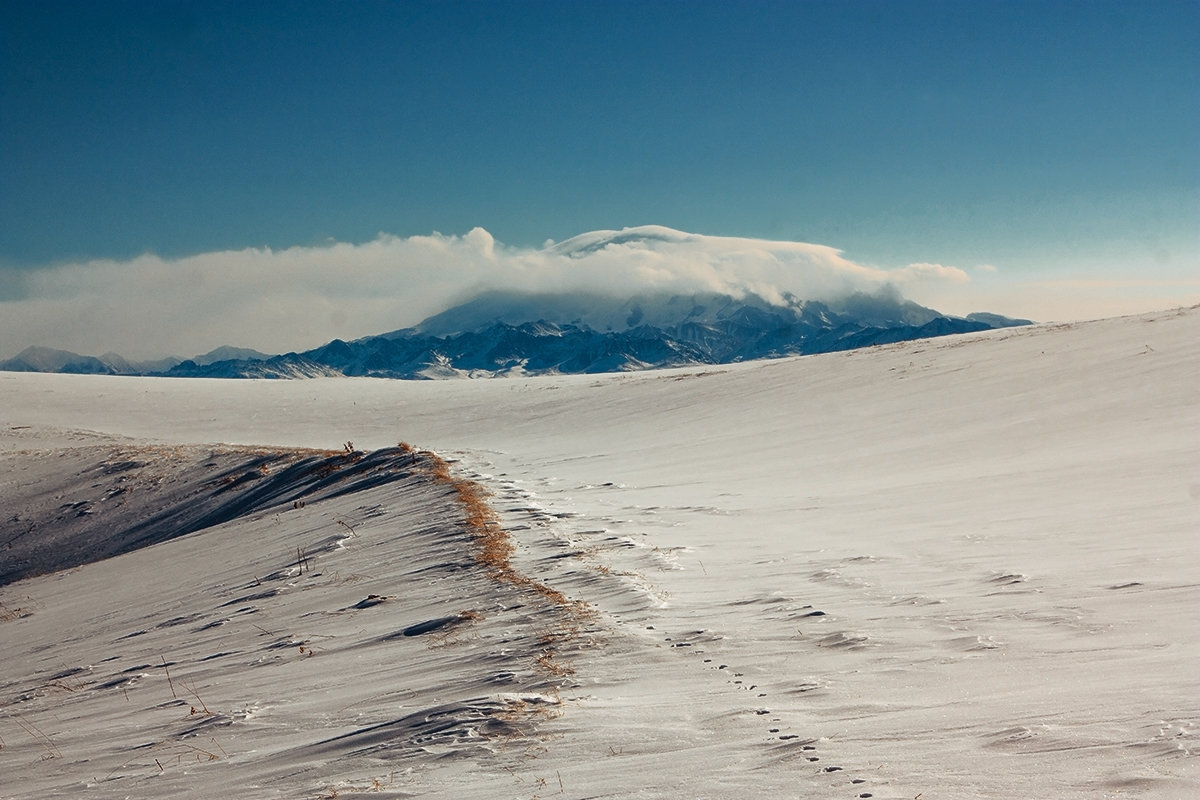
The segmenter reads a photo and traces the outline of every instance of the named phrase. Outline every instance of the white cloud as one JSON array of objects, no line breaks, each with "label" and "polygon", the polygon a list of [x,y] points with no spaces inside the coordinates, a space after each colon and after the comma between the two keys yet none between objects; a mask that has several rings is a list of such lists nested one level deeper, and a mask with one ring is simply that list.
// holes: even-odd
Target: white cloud
[{"label": "white cloud", "polygon": [[900,285],[908,285],[918,283],[949,283],[954,284],[970,282],[970,276],[960,268],[932,263],[914,263],[890,273],[891,277]]},{"label": "white cloud", "polygon": [[[313,348],[335,338],[352,339],[405,327],[488,288],[540,291],[592,290],[625,297],[645,291],[753,293],[778,301],[786,292],[805,299],[831,299],[853,292],[898,287],[905,297],[952,314],[980,310],[1034,317],[1012,286],[998,284],[993,274],[977,285],[962,268],[919,262],[890,272],[850,261],[837,249],[824,245],[690,234],[651,225],[622,231],[598,231],[537,249],[504,246],[480,227],[461,235],[396,236],[384,234],[361,244],[334,242],[321,246],[209,252],[171,260],[148,254],[131,260],[96,260],[42,269],[23,275],[18,290],[0,294],[0,359],[33,344],[98,355],[111,350],[135,359],[170,354],[190,357],[226,343],[275,352]],[[972,269],[983,278],[990,268]]]},{"label": "white cloud", "polygon": [[274,352],[308,349],[336,338],[350,339],[405,327],[487,288],[547,291],[590,290],[625,296],[643,291],[756,293],[776,301],[786,292],[815,300],[883,287],[897,276],[846,260],[838,250],[822,245],[688,234],[654,226],[619,231],[596,232],[538,249],[506,247],[480,227],[461,235],[395,236],[384,234],[360,244],[334,242],[323,246],[209,252],[171,260],[148,254],[127,261],[95,260],[39,270],[26,277],[23,299],[4,302],[0,323],[1,358],[10,356],[31,343],[92,354],[114,351],[136,358],[168,354],[190,356],[226,343]]}]

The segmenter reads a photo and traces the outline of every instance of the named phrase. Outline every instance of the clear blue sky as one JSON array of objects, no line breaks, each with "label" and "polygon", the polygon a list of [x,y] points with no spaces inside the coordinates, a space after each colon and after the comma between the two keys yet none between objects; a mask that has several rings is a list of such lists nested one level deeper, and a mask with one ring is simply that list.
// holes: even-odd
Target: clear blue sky
[{"label": "clear blue sky", "polygon": [[0,262],[10,276],[62,261],[158,254],[169,258],[215,250],[367,241],[379,234],[462,234],[479,225],[507,245],[532,246],[596,229],[655,223],[698,233],[818,242],[842,249],[850,259],[887,269],[919,262],[995,266],[1024,275],[1063,270],[1196,276],[1200,237],[1200,2],[860,2],[253,2],[69,2],[9,0],[0,5]]}]

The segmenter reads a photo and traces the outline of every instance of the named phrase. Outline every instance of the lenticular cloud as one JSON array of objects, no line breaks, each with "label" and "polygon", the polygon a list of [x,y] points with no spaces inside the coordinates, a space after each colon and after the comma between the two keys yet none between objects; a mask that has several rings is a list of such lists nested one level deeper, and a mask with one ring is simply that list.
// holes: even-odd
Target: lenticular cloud
[{"label": "lenticular cloud", "polygon": [[883,287],[966,281],[963,271],[938,265],[914,265],[894,273],[853,263],[832,246],[691,234],[659,226],[644,226],[616,231],[596,231],[538,248],[506,247],[481,227],[462,235],[379,236],[368,242],[279,249],[261,248],[211,252],[175,259],[146,255],[126,261],[98,260],[64,265],[34,273],[26,282],[23,300],[7,302],[0,326],[0,339],[16,351],[31,343],[89,353],[116,351],[134,357],[195,354],[225,343],[273,352],[306,349],[336,338],[352,339],[408,326],[488,288],[543,292],[590,291],[626,297],[645,292],[720,292],[740,297],[749,292],[778,303],[786,296],[829,300],[857,291],[875,292]]}]

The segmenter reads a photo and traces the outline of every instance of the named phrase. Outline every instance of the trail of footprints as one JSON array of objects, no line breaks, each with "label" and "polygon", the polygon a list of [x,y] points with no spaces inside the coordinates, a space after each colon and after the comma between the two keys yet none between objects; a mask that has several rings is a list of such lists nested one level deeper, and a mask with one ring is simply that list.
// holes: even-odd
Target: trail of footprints
[{"label": "trail of footprints", "polygon": [[[823,763],[818,738],[804,737],[787,729],[782,716],[774,713],[766,704],[769,693],[757,684],[748,682],[746,675],[733,666],[708,657],[705,645],[723,639],[722,635],[706,630],[693,630],[682,634],[664,637],[663,642],[668,647],[698,659],[698,664],[705,669],[724,676],[726,684],[734,691],[752,693],[759,704],[753,713],[761,719],[766,743],[775,748],[785,748],[799,755],[815,770],[814,774],[828,774],[831,778],[842,772],[848,781],[849,797],[872,798],[874,793],[866,790],[867,779],[850,775],[846,768],[835,764]],[[470,476],[476,480],[482,479],[500,489],[496,498],[508,504],[501,512],[523,514],[535,524],[547,526],[553,536],[562,537],[561,544],[574,549],[591,539],[593,534],[610,534],[610,529],[583,530],[569,523],[564,530],[558,526],[577,515],[570,513],[551,513],[541,505],[536,494],[508,479],[506,474],[494,475],[485,471],[494,465],[484,463],[481,471]],[[608,535],[605,541],[597,542],[609,557],[614,555],[616,537]],[[821,688],[821,684],[808,682],[792,687],[791,693],[805,693]],[[825,616],[825,612],[813,608],[802,616]],[[649,587],[637,587],[652,597],[655,591]],[[659,633],[653,625],[647,625],[646,630]],[[520,530],[525,526],[516,526],[513,530]],[[628,580],[630,573],[621,573]]]},{"label": "trail of footprints", "polygon": [[[818,748],[821,739],[799,735],[784,728],[781,716],[776,716],[766,704],[769,693],[756,684],[747,682],[745,673],[728,664],[707,656],[704,644],[723,639],[721,635],[705,630],[693,630],[680,635],[663,637],[667,647],[698,657],[704,668],[725,675],[725,681],[733,690],[753,693],[762,704],[754,710],[755,715],[761,717],[766,735],[766,741],[781,743],[776,747],[797,748],[800,755],[817,769],[818,774],[847,772],[844,767],[832,764],[821,764],[822,757]],[[874,793],[865,790],[866,779],[858,777],[849,777],[852,798],[872,798]],[[793,692],[804,693],[821,687],[815,683],[803,683],[793,688]],[[654,626],[647,626],[647,630],[655,631]]]}]

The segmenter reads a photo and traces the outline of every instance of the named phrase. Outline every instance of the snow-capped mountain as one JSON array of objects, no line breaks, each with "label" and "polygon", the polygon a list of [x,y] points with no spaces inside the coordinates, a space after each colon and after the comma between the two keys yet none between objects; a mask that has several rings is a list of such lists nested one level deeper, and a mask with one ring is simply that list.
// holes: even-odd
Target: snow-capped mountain
[{"label": "snow-capped mountain", "polygon": [[0,370],[217,377],[290,378],[340,375],[415,378],[555,373],[591,373],[728,362],[831,351],[1029,323],[992,314],[951,317],[903,298],[885,272],[847,262],[837,250],[823,245],[702,235],[652,225],[614,230],[591,231],[544,247],[541,254],[552,257],[558,271],[550,284],[578,287],[570,291],[485,291],[407,328],[350,341],[336,339],[316,349],[271,356],[227,346],[195,358],[132,363],[115,354],[93,357],[32,347],[0,365]]},{"label": "snow-capped mountain", "polygon": [[[115,354],[94,357],[45,348],[29,348],[16,357],[0,363],[0,370],[198,377],[295,378],[345,375],[415,379],[557,373],[595,373],[729,362],[833,351],[1029,323],[992,314],[949,317],[885,290],[875,294],[854,293],[838,301],[824,302],[785,297],[783,304],[773,304],[753,294],[737,297],[713,293],[647,295],[625,298],[585,293],[540,294],[490,291],[433,316],[413,327],[347,342],[338,339],[312,350],[272,356],[241,348],[224,347],[193,359],[132,363]],[[567,240],[582,249],[592,244]]]},{"label": "snow-capped mountain", "polygon": [[237,377],[294,377],[340,375],[403,378],[479,377],[514,374],[593,373],[716,363],[834,351],[919,338],[977,331],[1026,321],[991,316],[986,320],[949,317],[906,300],[893,292],[851,295],[835,304],[786,298],[781,306],[751,294],[739,298],[718,294],[660,295],[620,298],[585,293],[544,294],[489,292],[438,314],[413,327],[350,342],[336,340],[313,350],[261,359],[233,359],[205,365],[183,362],[165,373],[174,376]]},{"label": "snow-capped mountain", "polygon": [[[0,361],[0,370],[18,372],[45,372],[79,374],[142,375],[161,374],[184,362],[177,356],[148,361],[131,361],[116,353],[107,353],[98,357],[82,355],[70,351],[32,346],[12,358]],[[204,366],[221,361],[266,359],[271,356],[252,349],[227,346],[221,346],[203,355],[194,356],[189,362]]]}]

